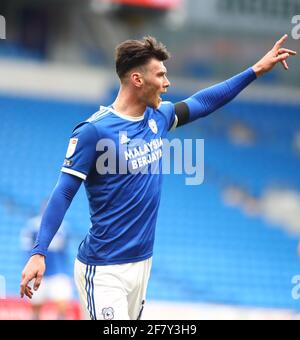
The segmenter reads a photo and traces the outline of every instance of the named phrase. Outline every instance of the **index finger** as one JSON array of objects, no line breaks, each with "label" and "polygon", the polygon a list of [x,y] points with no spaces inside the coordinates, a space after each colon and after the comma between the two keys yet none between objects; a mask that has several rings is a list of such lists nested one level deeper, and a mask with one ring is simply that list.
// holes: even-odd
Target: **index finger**
[{"label": "index finger", "polygon": [[280,38],[275,44],[273,48],[274,49],[277,51],[279,50],[286,40],[287,40],[288,36],[286,33],[285,35]]}]

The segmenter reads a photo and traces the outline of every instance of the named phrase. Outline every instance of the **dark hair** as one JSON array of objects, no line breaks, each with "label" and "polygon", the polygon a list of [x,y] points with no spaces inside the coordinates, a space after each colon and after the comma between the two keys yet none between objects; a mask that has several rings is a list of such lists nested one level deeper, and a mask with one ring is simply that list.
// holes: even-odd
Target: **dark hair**
[{"label": "dark hair", "polygon": [[154,58],[160,61],[164,61],[170,58],[170,55],[166,48],[162,43],[157,41],[154,37],[148,36],[140,40],[129,40],[125,41],[116,47],[116,53],[115,57],[116,65],[116,71],[118,75],[121,80],[125,77],[130,70],[136,67],[142,66],[147,64],[150,59]]}]

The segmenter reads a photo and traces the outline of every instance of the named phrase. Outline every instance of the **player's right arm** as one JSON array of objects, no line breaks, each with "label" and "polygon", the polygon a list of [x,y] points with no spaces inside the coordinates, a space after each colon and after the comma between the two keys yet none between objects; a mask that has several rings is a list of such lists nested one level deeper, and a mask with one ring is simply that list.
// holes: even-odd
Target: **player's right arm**
[{"label": "player's right arm", "polygon": [[74,132],[71,139],[62,171],[62,172],[50,198],[42,219],[40,229],[33,249],[31,253],[31,257],[23,270],[20,288],[20,294],[22,298],[25,295],[31,298],[33,293],[28,284],[31,280],[35,279],[34,284],[34,290],[37,290],[40,285],[45,269],[45,258],[49,245],[59,228],[68,209],[82,182],[87,176],[92,168],[95,161],[96,153],[96,145],[98,141],[98,137],[95,128],[90,124],[84,124],[77,128]]},{"label": "player's right arm", "polygon": [[43,216],[39,232],[33,249],[31,253],[31,256],[22,273],[22,276],[20,288],[20,294],[22,298],[25,295],[31,298],[33,293],[28,284],[31,280],[35,279],[34,284],[34,290],[38,289],[45,271],[45,257],[51,241],[59,228],[68,209],[81,184],[82,180],[72,175],[62,173],[59,178],[58,182],[49,200],[47,207]]}]

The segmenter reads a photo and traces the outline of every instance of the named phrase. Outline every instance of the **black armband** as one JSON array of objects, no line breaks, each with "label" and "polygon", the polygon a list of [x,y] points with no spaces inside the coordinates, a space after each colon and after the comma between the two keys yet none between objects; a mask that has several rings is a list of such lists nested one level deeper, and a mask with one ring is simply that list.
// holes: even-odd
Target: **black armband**
[{"label": "black armband", "polygon": [[177,127],[181,126],[188,123],[190,120],[190,114],[188,105],[184,102],[180,102],[175,104],[175,113],[178,119],[178,122]]}]

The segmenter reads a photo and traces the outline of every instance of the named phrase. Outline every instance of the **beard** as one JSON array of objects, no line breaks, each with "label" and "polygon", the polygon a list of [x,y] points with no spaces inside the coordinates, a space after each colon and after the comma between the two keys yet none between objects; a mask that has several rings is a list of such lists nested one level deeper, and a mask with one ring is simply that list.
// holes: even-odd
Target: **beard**
[{"label": "beard", "polygon": [[160,96],[160,92],[158,95],[157,92],[154,94],[148,95],[146,98],[146,105],[152,108],[157,109],[160,105],[162,101],[162,98]]}]

